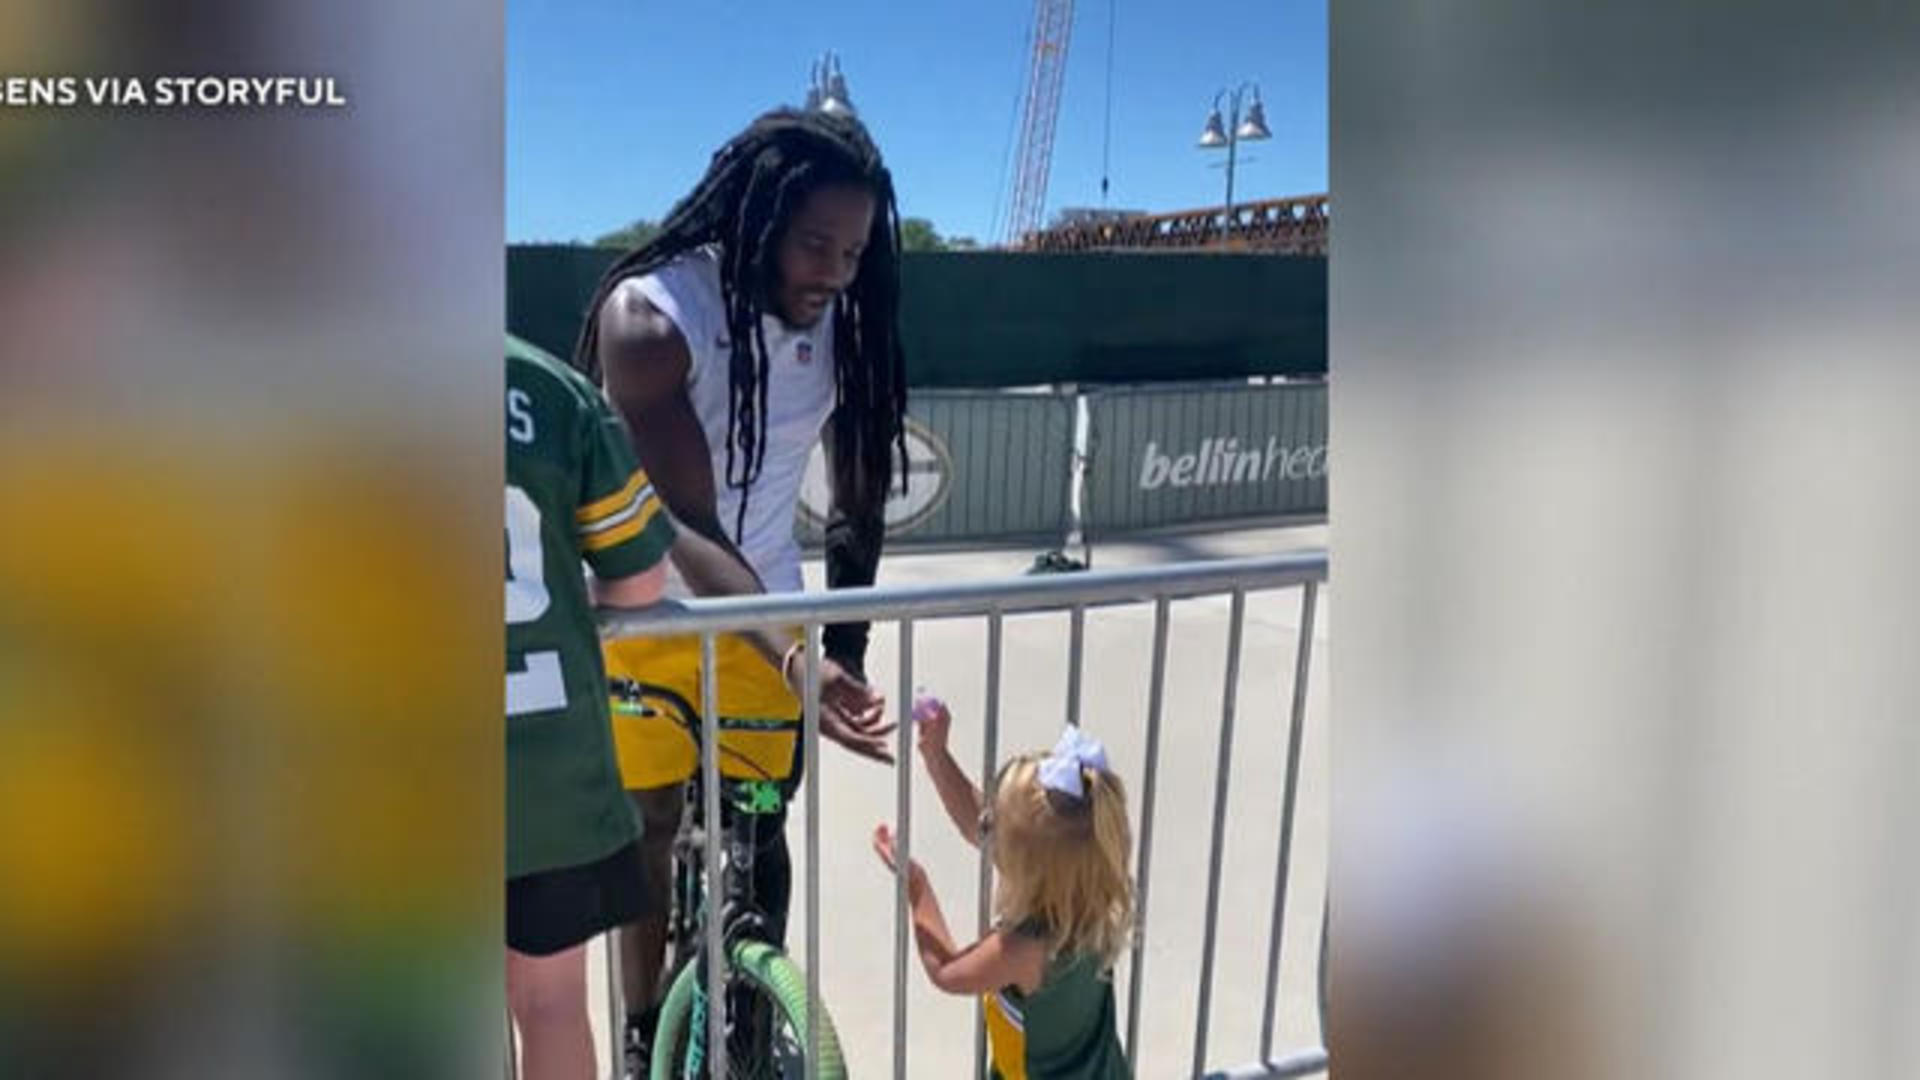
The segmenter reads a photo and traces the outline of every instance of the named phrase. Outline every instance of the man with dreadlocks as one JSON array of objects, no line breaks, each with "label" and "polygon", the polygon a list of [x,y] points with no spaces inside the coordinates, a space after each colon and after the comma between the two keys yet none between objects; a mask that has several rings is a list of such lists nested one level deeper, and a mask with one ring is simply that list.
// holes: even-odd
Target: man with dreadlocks
[{"label": "man with dreadlocks", "polygon": [[[574,355],[577,366],[601,383],[628,425],[638,456],[682,532],[727,550],[738,562],[698,558],[676,546],[674,566],[696,594],[801,590],[800,554],[793,529],[800,488],[813,446],[824,434],[834,501],[826,546],[828,587],[870,585],[877,569],[887,492],[904,468],[905,374],[897,327],[899,227],[889,173],[865,128],[850,116],[780,109],[763,115],[716,153],[699,185],[673,208],[656,237],[612,266],[598,287]],[[647,1068],[665,939],[672,838],[696,755],[682,725],[697,723],[684,703],[700,701],[698,641],[632,639],[605,646],[622,777],[643,820],[650,910],[621,933],[629,1070]],[[723,726],[721,767],[729,776],[775,782],[786,797],[800,781],[799,702],[770,666],[756,661],[749,644],[728,636],[717,645],[718,706]],[[864,685],[865,624],[831,626],[825,632],[822,733],[859,755],[890,763],[880,698]],[[791,884],[783,797],[776,812],[756,819],[755,898],[772,922],[762,929],[776,943],[783,941]],[[798,641],[781,656],[781,677],[795,661]]]}]

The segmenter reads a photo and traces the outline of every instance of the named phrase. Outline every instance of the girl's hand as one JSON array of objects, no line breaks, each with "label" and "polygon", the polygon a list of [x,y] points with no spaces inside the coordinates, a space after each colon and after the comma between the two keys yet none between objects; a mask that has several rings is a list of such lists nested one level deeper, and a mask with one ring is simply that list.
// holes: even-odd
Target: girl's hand
[{"label": "girl's hand", "polygon": [[[889,827],[883,823],[876,827],[873,837],[873,849],[890,871],[898,873],[894,841]],[[929,887],[927,876],[922,866],[916,860],[908,860],[908,897],[910,903],[918,903]]]},{"label": "girl's hand", "polygon": [[913,704],[913,718],[915,722],[918,746],[923,755],[946,754],[951,722],[951,716],[945,704],[939,699],[923,693],[917,696]]}]

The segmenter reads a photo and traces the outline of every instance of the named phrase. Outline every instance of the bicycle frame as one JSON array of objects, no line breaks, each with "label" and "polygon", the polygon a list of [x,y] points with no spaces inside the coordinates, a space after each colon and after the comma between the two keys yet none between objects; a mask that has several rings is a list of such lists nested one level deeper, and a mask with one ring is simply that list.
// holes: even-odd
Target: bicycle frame
[{"label": "bicycle frame", "polygon": [[[672,952],[665,970],[665,983],[671,986],[689,965],[694,966],[694,1021],[689,1030],[688,1060],[705,1071],[711,1051],[707,1013],[710,1008],[707,939],[709,919],[719,918],[724,945],[722,957],[732,957],[734,946],[747,941],[768,942],[768,915],[755,896],[753,873],[762,819],[785,808],[786,798],[773,781],[721,777],[719,836],[708,826],[704,771],[698,770],[685,786],[686,802],[673,845],[673,903],[669,918],[668,943]],[[720,888],[716,894],[708,883],[707,845],[716,842],[723,844]],[[722,973],[722,983],[732,987],[733,977],[730,968]],[[731,1034],[732,1017],[722,1017]],[[715,895],[720,898],[717,908],[708,901]],[[661,1046],[655,1052],[673,1052],[671,1047]]]},{"label": "bicycle frame", "polygon": [[[698,774],[686,784],[686,804],[673,846],[673,903],[667,940],[673,952],[667,971],[676,975],[685,964],[699,959],[708,911],[704,861],[705,845],[709,842],[703,802],[703,780]],[[753,870],[757,845],[756,824],[768,812],[759,805],[749,808],[742,799],[730,798],[737,790],[764,782],[723,779],[723,800],[729,800],[734,811],[729,822],[723,810],[722,828],[724,848],[720,914],[726,943],[731,946],[738,937],[762,937],[765,913],[753,895]]]}]

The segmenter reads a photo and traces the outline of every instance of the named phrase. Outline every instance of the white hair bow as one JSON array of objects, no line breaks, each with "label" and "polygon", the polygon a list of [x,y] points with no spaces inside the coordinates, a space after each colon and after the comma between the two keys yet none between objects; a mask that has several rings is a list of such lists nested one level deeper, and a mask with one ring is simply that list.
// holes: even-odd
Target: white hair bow
[{"label": "white hair bow", "polygon": [[1078,798],[1085,798],[1085,792],[1082,774],[1083,769],[1107,770],[1107,760],[1105,748],[1100,742],[1086,735],[1078,727],[1069,725],[1063,732],[1052,751],[1039,765],[1038,774],[1042,785],[1050,790]]}]

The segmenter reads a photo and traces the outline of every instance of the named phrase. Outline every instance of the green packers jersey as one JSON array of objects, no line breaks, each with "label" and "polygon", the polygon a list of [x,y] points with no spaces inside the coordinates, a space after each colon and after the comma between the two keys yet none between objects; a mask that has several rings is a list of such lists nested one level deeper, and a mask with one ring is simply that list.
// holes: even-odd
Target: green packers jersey
[{"label": "green packers jersey", "polygon": [[[1083,952],[1051,957],[1041,987],[1029,995],[1012,986],[982,995],[990,1055],[987,1080],[1127,1080],[1133,1075],[1119,1043],[1112,982],[1096,957]],[[1041,923],[1029,921],[1007,931],[1012,935],[1046,940],[1048,934]]]},{"label": "green packers jersey", "polygon": [[559,361],[509,336],[506,363],[506,576],[507,870],[509,877],[589,863],[605,857],[639,835],[636,820],[623,792],[614,755],[602,658],[581,561],[602,579],[616,579],[649,569],[661,560],[672,540],[671,524],[631,451],[625,430],[595,386]]}]

